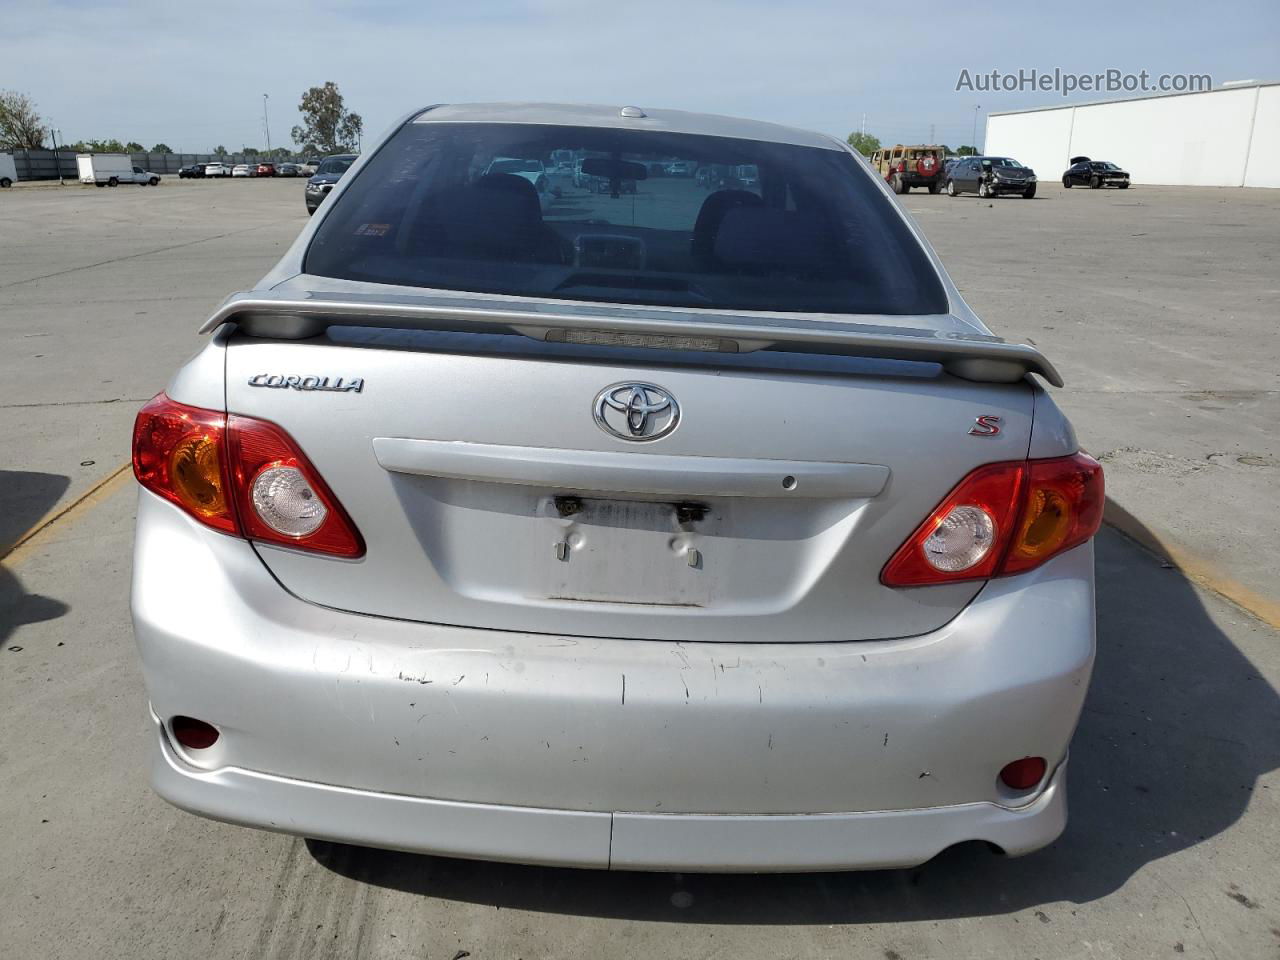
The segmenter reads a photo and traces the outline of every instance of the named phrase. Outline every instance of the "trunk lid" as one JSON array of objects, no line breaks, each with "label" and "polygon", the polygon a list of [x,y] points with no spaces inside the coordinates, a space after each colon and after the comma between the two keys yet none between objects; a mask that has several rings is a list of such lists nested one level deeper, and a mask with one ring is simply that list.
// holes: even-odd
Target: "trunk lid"
[{"label": "trunk lid", "polygon": [[[365,557],[351,562],[259,543],[261,559],[288,590],[314,603],[372,615],[435,623],[552,634],[694,641],[812,642],[902,637],[933,631],[954,617],[979,592],[980,582],[892,590],[878,581],[885,561],[956,483],[978,464],[1027,456],[1033,396],[1028,383],[984,383],[958,379],[930,363],[791,354],[686,354],[540,342],[514,334],[337,327],[294,342],[236,334],[227,348],[227,410],[277,423],[294,437],[350,514],[369,546]],[[968,435],[978,416],[1001,418],[996,436]],[[626,439],[629,415],[661,438],[637,442]]]}]

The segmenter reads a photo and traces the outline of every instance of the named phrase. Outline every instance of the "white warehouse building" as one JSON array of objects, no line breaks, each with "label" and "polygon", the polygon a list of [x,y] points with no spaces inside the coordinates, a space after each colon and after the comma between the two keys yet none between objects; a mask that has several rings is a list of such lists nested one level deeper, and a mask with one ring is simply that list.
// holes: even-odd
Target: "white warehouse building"
[{"label": "white warehouse building", "polygon": [[1195,93],[1143,97],[989,114],[986,125],[985,154],[1012,157],[1034,169],[1042,181],[1058,180],[1074,155],[1111,161],[1128,171],[1136,184],[1280,188],[1280,83],[1254,83]]}]

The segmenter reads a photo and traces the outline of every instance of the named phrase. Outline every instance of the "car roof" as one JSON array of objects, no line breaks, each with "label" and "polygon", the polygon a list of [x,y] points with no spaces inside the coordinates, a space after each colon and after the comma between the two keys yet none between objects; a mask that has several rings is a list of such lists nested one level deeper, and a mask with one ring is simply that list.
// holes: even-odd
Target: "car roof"
[{"label": "car roof", "polygon": [[641,108],[643,117],[622,116],[622,105],[582,105],[547,103],[472,103],[441,105],[426,108],[411,119],[416,123],[455,122],[539,124],[661,131],[670,133],[693,134],[760,141],[844,151],[844,145],[827,135],[767,122],[660,108]]}]

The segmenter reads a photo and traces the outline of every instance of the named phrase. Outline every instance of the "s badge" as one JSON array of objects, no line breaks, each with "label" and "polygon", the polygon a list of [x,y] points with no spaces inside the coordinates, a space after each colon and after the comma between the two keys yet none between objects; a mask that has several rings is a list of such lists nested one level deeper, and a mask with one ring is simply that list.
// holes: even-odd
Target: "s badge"
[{"label": "s badge", "polygon": [[982,415],[975,418],[974,424],[968,432],[970,436],[987,437],[992,437],[1001,433],[1000,425],[1002,418],[994,415]]}]

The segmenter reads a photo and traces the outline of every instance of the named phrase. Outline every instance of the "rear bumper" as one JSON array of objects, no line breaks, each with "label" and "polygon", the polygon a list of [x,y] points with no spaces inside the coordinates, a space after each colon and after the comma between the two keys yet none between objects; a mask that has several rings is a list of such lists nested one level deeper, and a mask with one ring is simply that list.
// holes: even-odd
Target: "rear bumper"
[{"label": "rear bumper", "polygon": [[[784,870],[919,864],[953,843],[978,838],[1022,854],[1054,840],[1065,822],[1064,761],[1094,660],[1092,545],[1083,545],[1028,574],[989,584],[960,616],[938,631],[905,640],[839,643],[687,643],[559,637],[391,621],[330,610],[297,599],[279,587],[247,543],[205,529],[145,491],[140,495],[132,609],[147,688],[157,718],[191,715],[219,726],[219,743],[195,756],[170,743],[161,723],[154,780],[157,791],[176,805],[217,819],[353,843],[489,859],[637,869]],[[1035,791],[1012,795],[996,779],[1003,764],[1026,755],[1046,756],[1054,773]]]},{"label": "rear bumper", "polygon": [[1026,806],[1014,810],[990,802],[913,810],[811,815],[696,815],[590,812],[435,800],[319,784],[226,767],[202,772],[179,759],[157,718],[160,739],[153,766],[153,786],[162,797],[182,809],[219,820],[316,838],[376,847],[482,859],[621,870],[789,871],[887,868],[920,864],[957,842],[978,839],[994,843],[1011,855],[1028,854],[1059,836],[1066,823],[1065,762],[1053,773],[1045,788]]}]

